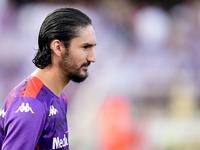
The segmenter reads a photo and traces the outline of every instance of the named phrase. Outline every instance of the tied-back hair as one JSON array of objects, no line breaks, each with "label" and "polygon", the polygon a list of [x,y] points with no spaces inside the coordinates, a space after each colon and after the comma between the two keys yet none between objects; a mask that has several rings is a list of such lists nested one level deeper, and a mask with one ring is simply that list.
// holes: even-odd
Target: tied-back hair
[{"label": "tied-back hair", "polygon": [[47,16],[43,22],[40,28],[38,39],[38,42],[39,48],[33,60],[32,60],[36,67],[42,69],[51,64],[51,53],[50,44],[52,40],[56,39],[60,41],[64,44],[65,48],[68,48],[72,39],[79,36],[79,32],[80,28],[85,27],[89,26],[87,25],[92,25],[92,22],[90,18],[85,14],[79,10],[72,8],[60,8],[55,10],[49,14]]}]

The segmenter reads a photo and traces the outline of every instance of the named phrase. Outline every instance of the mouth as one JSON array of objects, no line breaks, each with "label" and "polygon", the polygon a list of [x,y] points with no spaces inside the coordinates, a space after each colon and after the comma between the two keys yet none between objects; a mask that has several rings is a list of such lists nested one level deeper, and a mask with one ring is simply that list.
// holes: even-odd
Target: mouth
[{"label": "mouth", "polygon": [[88,70],[88,66],[84,66],[82,67],[84,70]]},{"label": "mouth", "polygon": [[85,70],[87,70],[90,64],[90,62],[86,62],[88,63],[83,63],[81,67],[82,68]]}]

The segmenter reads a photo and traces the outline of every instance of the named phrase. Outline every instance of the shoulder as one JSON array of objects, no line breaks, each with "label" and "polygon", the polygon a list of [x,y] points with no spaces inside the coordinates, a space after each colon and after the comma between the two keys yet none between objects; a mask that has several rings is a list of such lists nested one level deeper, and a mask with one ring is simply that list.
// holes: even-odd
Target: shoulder
[{"label": "shoulder", "polygon": [[41,113],[43,109],[44,111],[44,107],[45,105],[42,101],[32,97],[21,97],[13,101],[13,103],[11,104],[9,108],[11,107],[12,108],[20,108],[18,107],[22,108],[19,106],[23,106],[21,107],[25,106],[25,108],[31,108],[35,110],[40,110]]},{"label": "shoulder", "polygon": [[43,85],[43,84],[38,78],[29,76],[25,79],[12,90],[7,97],[4,102],[4,105],[6,105],[6,110],[10,105],[10,104],[17,100],[22,98],[23,97],[29,97],[36,98],[41,89],[42,89]]},{"label": "shoulder", "polygon": [[43,85],[42,81],[38,78],[36,77],[32,77],[28,82],[26,86],[26,89],[24,90],[23,97],[31,97],[36,98],[41,89],[42,89]]},{"label": "shoulder", "polygon": [[42,102],[34,98],[30,97],[19,97],[21,98],[16,98],[10,105],[7,109],[6,111],[5,120],[10,121],[8,120],[18,119],[16,118],[21,119],[28,120],[32,119],[39,120],[43,118],[45,118],[46,113],[44,105]]}]

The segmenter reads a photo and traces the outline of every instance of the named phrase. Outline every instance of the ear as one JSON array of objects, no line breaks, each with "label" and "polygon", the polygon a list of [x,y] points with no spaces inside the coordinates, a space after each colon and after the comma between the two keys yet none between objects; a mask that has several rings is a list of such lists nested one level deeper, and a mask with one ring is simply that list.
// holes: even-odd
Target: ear
[{"label": "ear", "polygon": [[60,56],[61,56],[61,54],[63,50],[64,47],[62,46],[64,46],[60,41],[56,39],[57,40],[53,40],[50,44],[50,47],[53,51],[55,55]]}]

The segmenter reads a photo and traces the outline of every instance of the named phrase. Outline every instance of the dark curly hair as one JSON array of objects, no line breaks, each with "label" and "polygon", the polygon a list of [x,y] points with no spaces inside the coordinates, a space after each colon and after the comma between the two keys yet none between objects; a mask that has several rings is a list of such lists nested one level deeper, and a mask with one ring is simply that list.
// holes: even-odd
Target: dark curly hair
[{"label": "dark curly hair", "polygon": [[49,14],[47,16],[43,22],[40,29],[38,38],[38,42],[39,48],[33,60],[32,61],[35,65],[37,67],[42,69],[51,64],[51,53],[50,44],[52,40],[57,39],[62,42],[67,49],[70,45],[70,41],[74,38],[79,36],[79,31],[81,27],[87,27],[88,25],[92,25],[92,22],[90,18],[85,14],[79,10],[72,8],[60,8],[55,10]]}]

